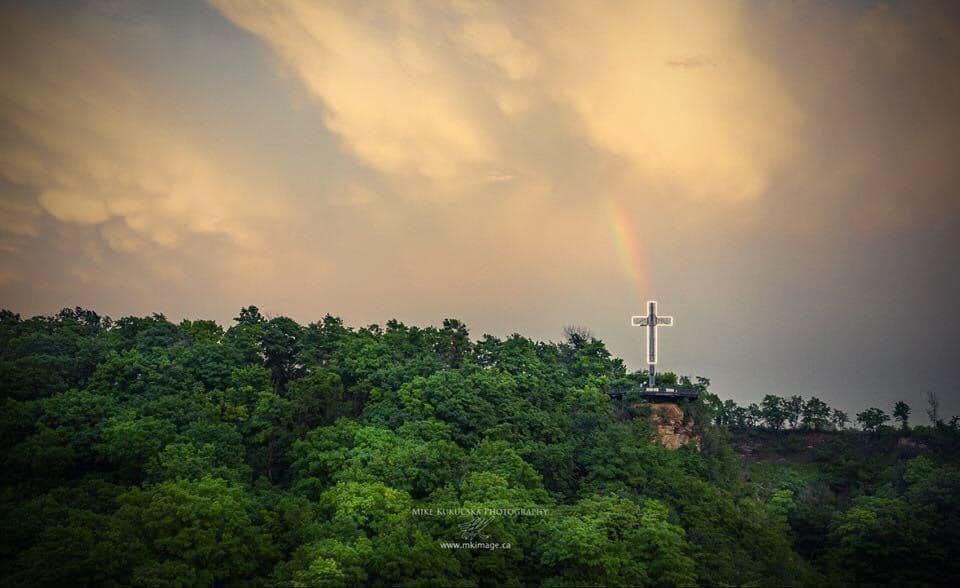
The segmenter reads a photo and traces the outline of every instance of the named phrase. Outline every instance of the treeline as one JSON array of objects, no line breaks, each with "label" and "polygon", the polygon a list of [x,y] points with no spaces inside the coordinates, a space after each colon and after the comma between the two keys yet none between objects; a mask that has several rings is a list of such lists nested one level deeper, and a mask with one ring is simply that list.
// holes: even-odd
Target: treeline
[{"label": "treeline", "polygon": [[[842,435],[800,469],[786,463],[745,465],[733,451],[721,412],[727,405],[709,395],[707,379],[696,379],[703,399],[686,407],[703,446],[669,451],[657,443],[640,402],[610,400],[611,390],[641,390],[644,374],[628,372],[597,338],[574,330],[561,342],[538,342],[518,335],[472,340],[465,325],[453,319],[425,329],[397,322],[352,329],[331,315],[304,326],[286,317],[265,318],[256,307],[246,307],[226,330],[211,320],[170,322],[161,314],[112,320],[80,307],[26,320],[9,311],[0,311],[0,578],[10,586],[479,586],[524,585],[569,586],[949,584],[960,575],[960,512],[957,432],[946,426],[927,439],[927,449],[856,443]],[[690,382],[664,373],[661,383]],[[461,542],[500,546],[453,548]]]},{"label": "treeline", "polygon": [[[846,412],[831,407],[816,397],[805,399],[797,395],[786,398],[774,395],[765,395],[760,404],[752,403],[746,407],[738,405],[732,400],[721,400],[715,395],[705,394],[704,401],[716,425],[736,430],[765,429],[776,431],[791,429],[821,431],[846,429],[851,420]],[[910,431],[911,406],[899,400],[894,406],[891,415],[879,408],[872,407],[856,414],[856,423],[862,431],[875,432],[891,428],[891,424],[901,431]],[[927,412],[935,427],[958,429],[958,417],[953,417],[947,424],[938,418],[938,400],[932,393],[928,398],[929,408]]]}]

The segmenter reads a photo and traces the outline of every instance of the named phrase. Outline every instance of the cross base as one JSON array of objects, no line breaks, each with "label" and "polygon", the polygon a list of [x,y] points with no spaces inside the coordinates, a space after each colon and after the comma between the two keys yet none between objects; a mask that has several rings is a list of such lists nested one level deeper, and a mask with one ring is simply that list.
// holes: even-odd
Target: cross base
[{"label": "cross base", "polygon": [[[685,399],[694,400],[699,397],[699,392],[696,388],[688,387],[673,388],[661,387],[649,387],[641,389],[640,397],[648,401],[671,401],[675,402]],[[629,389],[608,390],[608,394],[611,398],[622,399],[629,393]]]},{"label": "cross base", "polygon": [[699,392],[696,388],[688,387],[679,388],[657,387],[648,387],[641,393],[641,397],[649,401],[672,401],[674,402],[685,399],[694,400],[699,397]]}]

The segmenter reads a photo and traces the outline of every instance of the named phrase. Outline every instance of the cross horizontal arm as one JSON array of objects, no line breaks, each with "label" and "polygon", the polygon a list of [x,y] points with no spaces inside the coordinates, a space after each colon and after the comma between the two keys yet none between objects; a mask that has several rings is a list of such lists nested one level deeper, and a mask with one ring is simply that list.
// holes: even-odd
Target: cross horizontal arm
[{"label": "cross horizontal arm", "polygon": [[656,319],[657,325],[666,326],[673,326],[673,317],[669,316],[657,316]]},{"label": "cross horizontal arm", "polygon": [[637,326],[644,327],[649,325],[648,317],[644,316],[631,316],[631,326]]}]

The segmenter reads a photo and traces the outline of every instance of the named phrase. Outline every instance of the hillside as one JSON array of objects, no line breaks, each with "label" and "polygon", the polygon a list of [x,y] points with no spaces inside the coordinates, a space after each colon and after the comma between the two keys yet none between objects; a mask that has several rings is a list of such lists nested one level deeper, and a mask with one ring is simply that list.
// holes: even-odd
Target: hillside
[{"label": "hillside", "polygon": [[[567,586],[953,584],[960,576],[960,433],[957,420],[928,427],[891,427],[874,412],[861,413],[871,432],[843,430],[846,421],[815,398],[789,409],[791,400],[766,398],[763,407],[739,407],[710,393],[708,379],[695,379],[701,399],[681,407],[686,434],[664,445],[663,424],[638,396],[646,374],[629,372],[596,338],[573,330],[564,342],[537,342],[521,336],[472,338],[461,322],[445,319],[440,327],[418,328],[397,322],[352,329],[331,315],[303,327],[285,316],[268,319],[248,306],[226,330],[212,321],[171,322],[161,315],[112,320],[80,308],[28,319],[0,311],[0,449],[3,458],[0,569],[5,586],[409,585],[468,586],[521,585]],[[690,381],[663,373],[664,384]]]}]

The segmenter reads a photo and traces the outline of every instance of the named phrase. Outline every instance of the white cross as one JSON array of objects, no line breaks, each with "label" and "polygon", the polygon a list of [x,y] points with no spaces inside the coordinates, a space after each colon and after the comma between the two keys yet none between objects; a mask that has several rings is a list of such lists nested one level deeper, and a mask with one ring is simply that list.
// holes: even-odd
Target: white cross
[{"label": "white cross", "polygon": [[669,316],[658,316],[656,312],[657,305],[657,301],[648,301],[648,314],[645,316],[631,316],[631,326],[639,326],[647,328],[647,361],[649,368],[649,387],[655,386],[655,367],[658,358],[657,349],[657,328],[661,326],[673,326],[673,317]]}]

